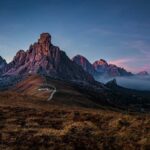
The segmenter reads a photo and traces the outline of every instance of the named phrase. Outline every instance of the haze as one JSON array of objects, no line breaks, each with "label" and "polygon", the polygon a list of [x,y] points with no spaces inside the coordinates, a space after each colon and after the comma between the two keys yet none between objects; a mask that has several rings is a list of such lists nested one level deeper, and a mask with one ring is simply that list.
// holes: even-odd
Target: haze
[{"label": "haze", "polygon": [[[147,90],[150,91],[150,76],[133,76],[129,77],[115,77],[116,81],[117,79],[117,84],[124,87],[131,89],[141,90],[143,91]],[[109,78],[101,77],[96,79],[101,82],[106,83],[111,80],[115,78]]]}]

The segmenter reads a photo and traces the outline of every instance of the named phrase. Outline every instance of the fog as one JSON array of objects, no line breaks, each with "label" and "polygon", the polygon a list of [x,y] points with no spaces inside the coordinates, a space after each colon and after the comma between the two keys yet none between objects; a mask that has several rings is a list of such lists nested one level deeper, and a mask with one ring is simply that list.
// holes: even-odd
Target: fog
[{"label": "fog", "polygon": [[112,78],[102,77],[95,79],[101,82],[106,83],[111,80],[114,79],[118,80],[117,81],[117,84],[123,87],[130,88],[130,89],[143,90],[141,91],[145,90],[149,90],[150,92],[150,76],[133,76],[129,77],[116,77]]}]

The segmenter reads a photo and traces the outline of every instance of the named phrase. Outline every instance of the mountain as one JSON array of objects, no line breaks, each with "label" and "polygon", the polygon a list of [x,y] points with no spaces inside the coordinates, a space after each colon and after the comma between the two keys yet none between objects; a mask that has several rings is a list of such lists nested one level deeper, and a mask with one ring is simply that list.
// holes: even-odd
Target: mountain
[{"label": "mountain", "polygon": [[104,60],[96,61],[93,66],[86,58],[79,56],[71,60],[67,57],[65,53],[51,43],[51,36],[47,33],[43,33],[38,41],[29,47],[27,51],[22,50],[18,51],[12,62],[8,64],[2,65],[3,76],[0,77],[0,133],[3,135],[1,139],[0,149],[85,149],[122,149],[122,144],[125,149],[145,149],[149,147],[149,143],[148,139],[149,135],[148,130],[149,125],[150,99],[150,91],[138,91],[120,87],[115,79],[105,84],[95,81],[89,73],[93,74],[98,73],[100,75],[110,73],[113,75],[121,74],[120,72],[126,71],[114,65],[110,65]]},{"label": "mountain", "polygon": [[93,65],[96,71],[100,74],[105,74],[107,71],[109,66],[107,62],[105,60],[101,59],[96,61],[93,63]]},{"label": "mountain", "polygon": [[108,71],[109,69],[108,73],[112,76],[131,76],[132,74],[132,73],[125,70],[125,69],[112,64],[109,64],[109,68]]},{"label": "mountain", "polygon": [[117,66],[113,64],[108,64],[107,61],[106,61],[102,59],[98,60],[93,63],[93,65],[96,71],[100,73],[101,74],[111,77],[120,76],[128,76],[132,75],[132,73],[127,71],[123,68]]},{"label": "mountain", "polygon": [[103,75],[104,76],[110,77],[121,76],[129,76],[133,74],[129,72],[125,70],[125,69],[112,64],[108,64],[106,60],[102,59],[95,61],[92,65],[88,60],[88,59],[83,56],[79,55],[75,55],[77,56],[74,56],[72,60],[77,64],[81,66],[82,66],[83,69],[87,72],[95,77]]},{"label": "mountain", "polygon": [[92,64],[83,56],[79,55],[77,55],[72,58],[73,62],[74,62],[79,65],[82,66],[82,67],[84,70],[92,75],[95,75],[96,71]]},{"label": "mountain", "polygon": [[7,65],[7,63],[5,59],[4,59],[0,56],[0,76],[2,73],[3,68]]},{"label": "mountain", "polygon": [[4,75],[18,75],[37,74],[47,75],[55,78],[59,78],[69,80],[78,80],[91,82],[94,81],[93,77],[88,73],[84,71],[82,67],[78,65],[69,59],[65,52],[59,49],[59,47],[55,46],[51,43],[51,35],[48,33],[42,33],[38,41],[32,45],[31,45],[27,51],[22,50],[18,51],[12,62],[10,62],[4,70]]},{"label": "mountain", "polygon": [[119,85],[117,85],[117,81],[118,80],[114,79],[109,81],[106,83],[106,86],[110,88],[114,88],[115,87]]},{"label": "mountain", "polygon": [[137,74],[137,75],[141,76],[145,76],[150,74],[146,71],[142,71],[138,73]]}]

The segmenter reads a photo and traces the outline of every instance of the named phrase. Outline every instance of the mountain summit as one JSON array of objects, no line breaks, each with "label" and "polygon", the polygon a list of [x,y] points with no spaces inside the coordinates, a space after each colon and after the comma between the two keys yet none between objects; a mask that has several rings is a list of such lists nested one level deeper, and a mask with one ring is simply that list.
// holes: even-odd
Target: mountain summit
[{"label": "mountain summit", "polygon": [[7,63],[5,59],[3,59],[0,55],[0,69],[1,69],[6,66]]},{"label": "mountain summit", "polygon": [[88,61],[88,59],[83,56],[79,55],[75,55],[77,56],[74,56],[72,60],[77,64],[81,66],[85,71],[92,75],[96,78],[100,76],[112,77],[121,76],[130,76],[133,74],[129,72],[125,70],[125,69],[112,64],[108,64],[106,60],[102,59],[100,59],[96,61],[92,64]]},{"label": "mountain summit", "polygon": [[96,71],[92,64],[84,57],[84,56],[78,55],[75,56],[71,59],[77,64],[81,66],[84,70],[92,75],[95,75]]},{"label": "mountain summit", "polygon": [[4,59],[0,56],[0,73],[1,75],[3,70],[7,64],[6,60]]},{"label": "mountain summit", "polygon": [[41,74],[51,76],[51,77],[64,79],[71,80],[94,81],[92,80],[94,80],[92,76],[88,73],[83,70],[82,67],[71,61],[65,53],[64,51],[60,50],[60,48],[56,46],[54,46],[51,42],[51,35],[48,33],[41,33],[39,40],[32,45],[31,45],[27,51],[21,50],[18,51],[12,62],[10,62],[4,70],[4,75],[18,75],[37,74]]}]

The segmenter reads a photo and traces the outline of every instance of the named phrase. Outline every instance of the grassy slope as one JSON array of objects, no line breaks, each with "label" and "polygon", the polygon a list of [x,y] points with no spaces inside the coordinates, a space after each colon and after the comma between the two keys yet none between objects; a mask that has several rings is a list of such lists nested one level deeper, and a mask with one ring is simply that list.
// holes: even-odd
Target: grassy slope
[{"label": "grassy slope", "polygon": [[150,145],[150,125],[150,115],[138,114],[139,115],[133,114],[124,114],[120,112],[116,112],[105,110],[98,110],[75,108],[63,107],[63,108],[53,105],[49,106],[49,110],[37,108],[19,107],[11,106],[6,106],[2,105],[4,106],[0,106],[0,116],[1,120],[0,125],[0,149],[64,149],[115,149],[122,149],[126,150],[135,149],[147,149]]},{"label": "grassy slope", "polygon": [[[10,91],[0,93],[0,149],[69,149],[90,149],[94,150],[99,149],[122,149],[126,150],[135,149],[148,149],[150,145],[150,114],[139,114],[133,113],[128,114],[120,111],[113,111],[104,107],[100,107],[104,109],[93,109],[77,107],[79,105],[71,105],[72,107],[67,106],[61,104],[67,99],[67,105],[71,97],[70,93],[73,93],[72,104],[75,102],[79,104],[77,99],[80,98],[86,101],[86,97],[67,84],[62,83],[64,82],[51,81],[51,84],[55,84],[57,86],[58,92],[52,102],[47,102],[44,98],[48,99],[46,94],[41,92],[40,95],[36,95],[35,92],[38,88],[40,82],[41,85],[44,81],[38,77],[30,77],[25,84],[22,81],[17,87],[21,86],[20,89],[16,88]],[[19,90],[26,85],[30,84],[33,88],[29,90],[28,89],[17,92],[15,92]],[[31,79],[32,81],[34,80],[33,84],[31,84]],[[86,102],[91,102],[90,99]],[[68,94],[67,98],[64,96]],[[57,102],[53,103],[55,99]],[[60,91],[61,95],[58,94]]]}]

